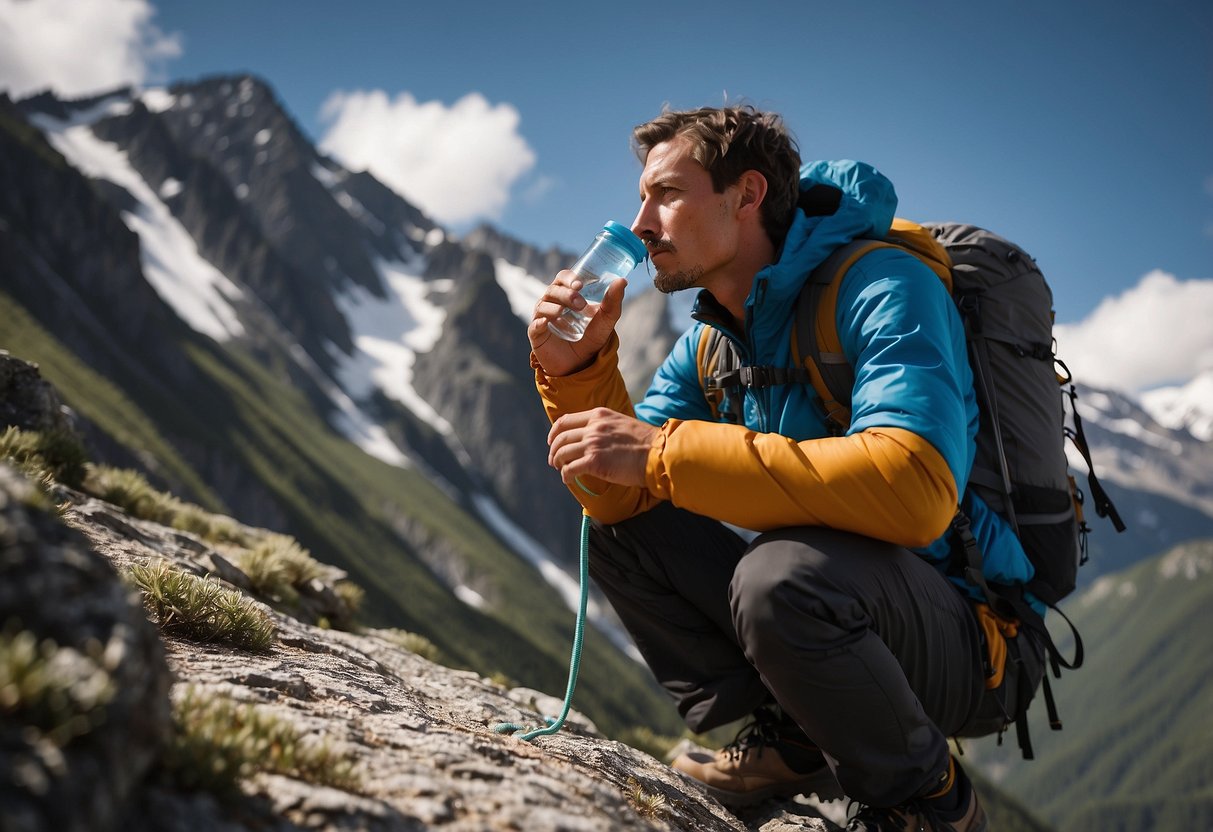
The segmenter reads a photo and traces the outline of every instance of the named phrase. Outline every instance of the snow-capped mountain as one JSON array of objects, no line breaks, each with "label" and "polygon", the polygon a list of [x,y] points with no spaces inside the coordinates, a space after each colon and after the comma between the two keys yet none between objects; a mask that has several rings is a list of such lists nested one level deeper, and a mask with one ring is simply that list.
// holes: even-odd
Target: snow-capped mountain
[{"label": "snow-capped mountain", "polygon": [[1207,442],[1213,439],[1213,370],[1206,370],[1184,385],[1160,388],[1142,393],[1141,404],[1159,424],[1175,430],[1185,430],[1197,438]]},{"label": "snow-capped mountain", "polygon": [[[206,415],[206,378],[198,371],[197,344],[243,356],[288,383],[330,428],[385,465],[414,471],[477,517],[491,535],[531,562],[570,599],[575,587],[564,571],[574,558],[580,511],[545,462],[547,424],[533,394],[524,325],[543,286],[574,254],[522,244],[486,225],[459,240],[368,173],[351,171],[317,151],[261,80],[241,75],[66,102],[46,93],[13,105],[0,96],[0,120],[15,136],[0,152],[0,285],[97,372],[125,381],[125,394],[158,413],[177,412],[174,431],[192,463],[231,505],[250,507],[250,522],[280,526],[288,513],[237,455],[213,453],[188,420]],[[1213,374],[1181,389],[1149,393],[1140,404],[1113,392],[1081,389],[1079,403],[1098,469],[1131,529],[1122,536],[1094,519],[1093,557],[1083,581],[1189,538],[1213,534]],[[636,396],[674,338],[664,295],[644,293],[628,298],[620,367]],[[450,566],[430,541],[412,540],[419,556],[465,604],[492,604],[467,568]]]},{"label": "snow-capped mountain", "polygon": [[[50,156],[37,137],[7,153],[9,188],[0,233],[25,255],[0,284],[105,376],[154,376],[150,383],[178,401],[199,388],[196,374],[173,344],[203,338],[247,354],[300,391],[335,431],[386,465],[415,470],[478,517],[490,533],[538,568],[568,604],[576,601],[576,581],[566,573],[575,556],[580,510],[545,464],[547,423],[534,397],[524,324],[550,275],[574,258],[553,248],[544,253],[485,228],[460,242],[368,173],[350,171],[316,151],[261,80],[244,75],[141,91],[126,89],[86,100],[64,101],[46,93],[13,105],[0,101],[8,123],[29,124],[62,159],[50,167],[68,167],[54,182],[31,180],[17,153]],[[223,495],[230,504],[261,506],[265,516],[246,518],[273,526],[283,518],[256,486],[257,476],[227,470]],[[113,255],[123,268],[84,276],[80,262],[46,263],[76,247],[84,259],[119,241],[135,250]],[[121,224],[91,242],[96,217],[30,213],[41,197],[101,215],[114,208]],[[419,554],[465,604],[484,599],[458,572],[419,545]],[[109,343],[99,348],[88,332],[104,332]],[[174,365],[149,372],[144,362]]]},{"label": "snow-capped mountain", "polygon": [[[1099,576],[1116,570],[1186,540],[1213,537],[1213,443],[1193,435],[1187,430],[1165,426],[1153,418],[1143,405],[1116,391],[1079,387],[1078,410],[1091,450],[1095,470],[1129,528],[1122,534],[1116,534],[1110,524],[1096,518],[1089,500],[1086,510],[1088,524],[1093,528],[1091,562],[1079,573],[1084,584]],[[1066,449],[1079,484],[1085,488],[1086,465],[1071,444]]]}]

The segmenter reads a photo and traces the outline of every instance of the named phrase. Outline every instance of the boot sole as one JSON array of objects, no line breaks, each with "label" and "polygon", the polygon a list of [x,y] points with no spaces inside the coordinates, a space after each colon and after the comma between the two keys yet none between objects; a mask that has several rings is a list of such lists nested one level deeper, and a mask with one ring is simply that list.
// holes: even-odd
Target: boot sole
[{"label": "boot sole", "polygon": [[736,792],[725,790],[697,781],[703,788],[724,806],[736,808],[749,807],[770,799],[790,799],[799,795],[814,796],[821,802],[828,802],[840,799],[845,795],[828,770],[823,774],[788,783],[775,784],[746,792]]}]

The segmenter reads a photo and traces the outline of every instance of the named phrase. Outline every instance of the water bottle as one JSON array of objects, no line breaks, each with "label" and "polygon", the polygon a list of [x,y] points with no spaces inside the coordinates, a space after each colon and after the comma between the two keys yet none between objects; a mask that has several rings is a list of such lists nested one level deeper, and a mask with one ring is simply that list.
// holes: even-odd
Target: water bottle
[{"label": "water bottle", "polygon": [[648,254],[644,244],[629,228],[617,222],[609,221],[597,235],[586,251],[570,268],[583,283],[579,293],[588,305],[580,312],[566,307],[558,318],[549,324],[550,331],[568,341],[580,340],[590,319],[596,311],[610,283],[628,274]]}]

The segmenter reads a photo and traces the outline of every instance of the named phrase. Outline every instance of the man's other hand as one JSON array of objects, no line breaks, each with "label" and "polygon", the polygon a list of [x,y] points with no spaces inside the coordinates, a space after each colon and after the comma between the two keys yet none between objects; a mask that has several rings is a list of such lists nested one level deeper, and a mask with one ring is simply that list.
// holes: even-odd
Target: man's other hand
[{"label": "man's other hand", "polygon": [[599,408],[561,416],[553,424],[549,433],[549,465],[559,471],[564,483],[571,485],[577,477],[590,476],[611,483],[630,486],[644,486],[648,453],[658,428],[607,408]]},{"label": "man's other hand", "polygon": [[620,316],[626,280],[619,279],[610,284],[601,303],[588,324],[582,338],[575,342],[566,341],[549,330],[549,323],[557,319],[566,307],[583,312],[588,305],[578,292],[582,281],[570,270],[562,270],[547,288],[537,304],[528,327],[528,336],[534,355],[546,374],[553,377],[565,376],[589,366],[606,344]]}]

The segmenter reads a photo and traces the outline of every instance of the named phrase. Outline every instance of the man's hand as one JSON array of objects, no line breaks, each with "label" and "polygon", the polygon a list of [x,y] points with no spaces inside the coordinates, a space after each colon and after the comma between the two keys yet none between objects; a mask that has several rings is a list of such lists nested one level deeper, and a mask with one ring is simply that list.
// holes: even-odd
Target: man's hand
[{"label": "man's hand", "polygon": [[553,377],[566,376],[590,365],[607,342],[620,316],[626,280],[618,279],[609,285],[602,302],[591,319],[582,338],[575,342],[566,341],[550,331],[548,324],[557,318],[566,307],[583,312],[588,304],[577,291],[581,288],[581,280],[570,270],[562,270],[547,288],[534,309],[533,317],[528,327],[528,335],[534,355],[546,374]]},{"label": "man's hand", "polygon": [[647,457],[658,428],[607,408],[599,408],[561,416],[552,425],[548,438],[550,448],[548,462],[550,466],[560,471],[563,482],[570,486],[577,477],[588,475],[611,483],[632,486],[644,486]]}]

